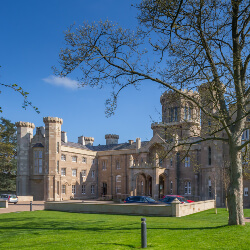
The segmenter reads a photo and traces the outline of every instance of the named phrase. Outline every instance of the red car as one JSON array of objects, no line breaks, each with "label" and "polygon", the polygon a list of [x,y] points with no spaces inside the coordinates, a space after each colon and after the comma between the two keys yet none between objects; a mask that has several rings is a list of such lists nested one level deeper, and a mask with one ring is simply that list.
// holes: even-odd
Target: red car
[{"label": "red car", "polygon": [[176,198],[182,203],[190,203],[195,202],[191,200],[187,200],[185,197],[178,195],[166,195],[162,197],[164,198],[162,199],[161,200],[161,201],[168,204],[172,203],[172,201]]}]

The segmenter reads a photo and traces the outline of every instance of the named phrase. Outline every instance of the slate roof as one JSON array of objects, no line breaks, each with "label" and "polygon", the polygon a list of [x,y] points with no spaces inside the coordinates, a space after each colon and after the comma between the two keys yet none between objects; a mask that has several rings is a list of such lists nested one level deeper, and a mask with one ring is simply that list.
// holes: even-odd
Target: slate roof
[{"label": "slate roof", "polygon": [[[128,143],[115,144],[107,145],[89,146],[82,145],[78,143],[68,142],[67,143],[63,142],[62,141],[62,145],[65,146],[76,148],[79,148],[94,151],[102,151],[115,150],[130,149],[134,149],[136,148],[136,144],[135,141],[132,145]],[[141,147],[147,146],[146,145],[150,142],[148,141],[144,141],[142,142],[141,143]]]}]

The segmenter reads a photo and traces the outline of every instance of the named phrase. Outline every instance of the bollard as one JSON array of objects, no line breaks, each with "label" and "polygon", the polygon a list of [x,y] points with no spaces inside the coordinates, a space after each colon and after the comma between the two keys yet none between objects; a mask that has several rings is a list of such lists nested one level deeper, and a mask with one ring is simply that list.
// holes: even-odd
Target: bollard
[{"label": "bollard", "polygon": [[32,201],[30,201],[30,211],[32,211]]},{"label": "bollard", "polygon": [[147,235],[146,222],[146,218],[141,218],[141,222],[142,220],[141,225],[141,248],[147,248]]}]

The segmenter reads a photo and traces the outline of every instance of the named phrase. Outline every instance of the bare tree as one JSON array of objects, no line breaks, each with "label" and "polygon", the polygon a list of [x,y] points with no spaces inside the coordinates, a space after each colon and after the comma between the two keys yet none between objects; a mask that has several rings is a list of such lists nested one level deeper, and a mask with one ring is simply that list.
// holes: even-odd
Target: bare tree
[{"label": "bare tree", "polygon": [[[207,135],[199,140],[218,140],[223,141],[229,145],[230,164],[229,170],[230,180],[228,196],[229,220],[229,225],[244,224],[243,203],[243,186],[241,149],[248,144],[249,140],[241,144],[241,136],[246,127],[246,122],[249,112],[249,62],[250,58],[249,49],[250,14],[249,10],[250,6],[249,1],[229,0],[222,1],[206,0],[143,0],[136,7],[138,11],[139,28],[133,30],[124,29],[109,21],[90,24],[86,23],[76,28],[72,25],[65,34],[66,46],[60,53],[60,69],[56,72],[62,76],[66,76],[79,67],[83,75],[79,79],[81,85],[100,86],[111,84],[114,89],[113,95],[107,102],[107,114],[113,114],[116,107],[117,96],[122,89],[130,85],[137,86],[146,80],[150,80],[154,84],[159,84],[179,94],[199,107],[203,115],[212,121],[215,126]],[[182,88],[200,90],[201,98],[193,97],[182,91]],[[222,136],[221,130],[225,132],[227,136]]]}]

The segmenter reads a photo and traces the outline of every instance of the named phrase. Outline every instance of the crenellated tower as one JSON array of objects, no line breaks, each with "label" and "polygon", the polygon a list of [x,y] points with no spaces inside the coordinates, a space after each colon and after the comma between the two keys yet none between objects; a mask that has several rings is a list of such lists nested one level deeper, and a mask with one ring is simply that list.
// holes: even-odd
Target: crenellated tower
[{"label": "crenellated tower", "polygon": [[45,199],[49,201],[56,200],[60,200],[60,190],[56,190],[60,188],[60,176],[57,170],[57,167],[59,164],[61,156],[61,126],[63,122],[62,118],[54,117],[44,117],[43,120],[45,124],[45,178],[44,182],[46,187],[44,187],[46,196]]},{"label": "crenellated tower", "polygon": [[33,130],[36,126],[32,123],[19,121],[15,124],[17,128],[17,177],[16,181],[17,185],[17,195],[22,196],[30,195],[29,191],[29,187],[30,163],[30,144],[33,137]]}]

